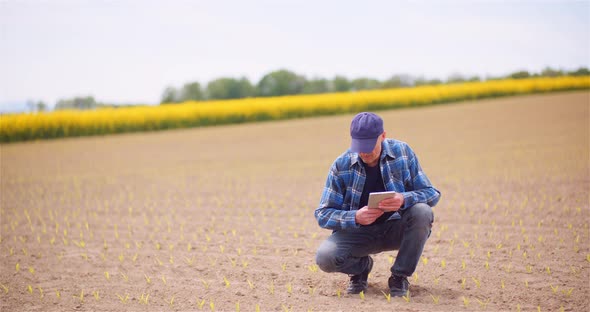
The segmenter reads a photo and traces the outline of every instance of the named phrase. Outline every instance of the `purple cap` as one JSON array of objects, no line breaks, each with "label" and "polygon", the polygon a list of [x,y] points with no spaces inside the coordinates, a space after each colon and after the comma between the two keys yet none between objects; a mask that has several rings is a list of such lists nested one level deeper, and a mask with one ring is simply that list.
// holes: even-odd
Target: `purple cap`
[{"label": "purple cap", "polygon": [[375,147],[378,137],[384,132],[383,125],[383,120],[376,114],[368,112],[363,112],[356,115],[351,122],[350,131],[352,141],[350,151],[357,153],[371,153]]}]

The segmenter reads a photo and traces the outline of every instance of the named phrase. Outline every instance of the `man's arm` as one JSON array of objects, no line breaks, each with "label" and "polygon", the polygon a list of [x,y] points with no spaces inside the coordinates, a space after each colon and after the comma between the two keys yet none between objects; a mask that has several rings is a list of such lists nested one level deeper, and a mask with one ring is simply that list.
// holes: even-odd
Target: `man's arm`
[{"label": "man's arm", "polygon": [[358,226],[355,220],[356,211],[350,211],[342,210],[347,187],[342,179],[338,174],[338,169],[335,162],[330,169],[318,208],[315,210],[314,214],[320,227],[328,229],[335,230],[358,227]]},{"label": "man's arm", "polygon": [[403,207],[400,209],[403,210],[413,206],[418,203],[425,203],[432,207],[436,205],[440,198],[440,192],[434,188],[428,178],[423,171],[414,152],[408,146],[408,165],[410,173],[410,178],[409,185],[405,185],[409,191],[403,192],[404,200]]}]

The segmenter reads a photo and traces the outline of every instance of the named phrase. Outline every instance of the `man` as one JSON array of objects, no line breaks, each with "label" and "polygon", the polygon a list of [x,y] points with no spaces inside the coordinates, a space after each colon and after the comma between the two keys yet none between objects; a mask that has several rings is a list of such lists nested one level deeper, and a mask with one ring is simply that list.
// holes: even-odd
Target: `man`
[{"label": "man", "polygon": [[[433,220],[432,207],[437,204],[441,193],[434,188],[422,170],[417,158],[413,151],[406,143],[392,139],[386,139],[386,133],[383,128],[383,120],[376,114],[363,112],[353,118],[350,128],[352,140],[350,149],[338,157],[331,166],[318,208],[314,212],[320,227],[333,230],[331,236],[320,245],[316,257],[317,264],[324,272],[339,272],[351,275],[347,293],[357,294],[368,289],[368,276],[373,266],[373,259],[368,255],[393,250],[399,250],[395,262],[391,269],[391,276],[388,281],[391,296],[406,296],[409,288],[408,277],[412,275],[418,263],[426,241],[430,234]],[[395,196],[379,201],[379,209],[367,207],[369,192],[396,191]]]}]

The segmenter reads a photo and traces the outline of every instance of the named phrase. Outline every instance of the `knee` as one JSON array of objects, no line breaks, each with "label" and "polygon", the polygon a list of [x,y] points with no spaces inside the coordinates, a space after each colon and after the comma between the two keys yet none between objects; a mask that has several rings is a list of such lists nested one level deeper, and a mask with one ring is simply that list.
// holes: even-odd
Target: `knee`
[{"label": "knee", "polygon": [[424,223],[430,225],[432,224],[434,217],[432,209],[429,205],[422,203],[418,203],[411,207],[410,207],[406,213],[410,213],[409,217],[415,222]]},{"label": "knee", "polygon": [[316,256],[316,263],[321,270],[329,273],[338,271],[338,263],[336,254],[334,249],[328,242],[324,242],[317,251]]}]

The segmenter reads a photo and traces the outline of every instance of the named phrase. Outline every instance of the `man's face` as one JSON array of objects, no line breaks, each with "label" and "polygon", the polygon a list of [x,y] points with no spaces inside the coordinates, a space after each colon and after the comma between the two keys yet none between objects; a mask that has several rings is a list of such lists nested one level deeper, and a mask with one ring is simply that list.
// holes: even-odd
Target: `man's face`
[{"label": "man's face", "polygon": [[375,146],[372,152],[368,153],[359,153],[359,157],[363,160],[364,163],[372,167],[376,165],[378,162],[381,152],[381,144],[385,137],[385,132],[378,137],[378,138]]}]

